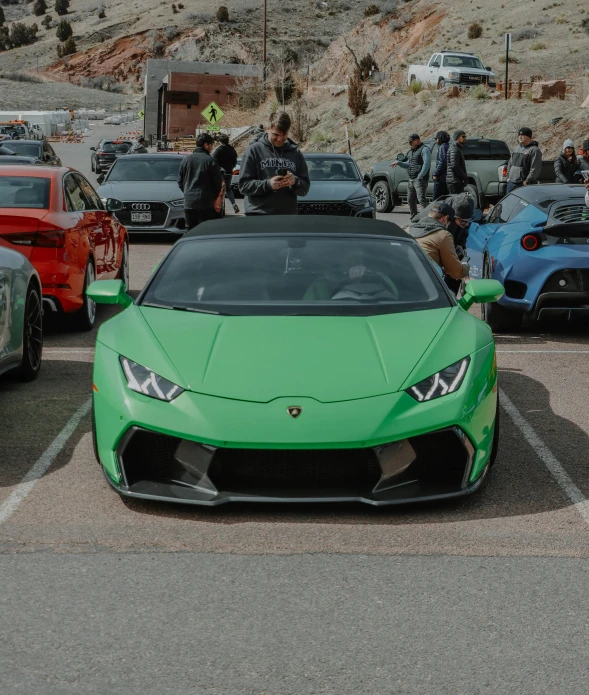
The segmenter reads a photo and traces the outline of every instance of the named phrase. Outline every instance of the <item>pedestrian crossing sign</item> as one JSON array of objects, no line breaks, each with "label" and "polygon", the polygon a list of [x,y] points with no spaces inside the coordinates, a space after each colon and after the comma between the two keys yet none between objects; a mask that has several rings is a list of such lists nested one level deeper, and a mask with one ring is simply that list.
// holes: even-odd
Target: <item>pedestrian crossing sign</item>
[{"label": "pedestrian crossing sign", "polygon": [[200,113],[206,121],[212,126],[215,126],[225,115],[222,109],[213,101]]}]

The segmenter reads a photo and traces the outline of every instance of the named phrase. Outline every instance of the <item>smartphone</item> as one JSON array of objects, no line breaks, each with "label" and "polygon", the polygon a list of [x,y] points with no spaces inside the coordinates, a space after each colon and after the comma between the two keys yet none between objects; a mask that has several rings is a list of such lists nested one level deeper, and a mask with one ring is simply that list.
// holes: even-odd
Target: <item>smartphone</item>
[{"label": "smartphone", "polygon": [[[281,168],[277,170],[277,175],[283,177],[287,175],[287,173],[288,173],[286,168]],[[589,173],[588,171],[587,173]]]},{"label": "smartphone", "polygon": [[581,171],[582,176],[585,181],[589,181],[589,171]]}]

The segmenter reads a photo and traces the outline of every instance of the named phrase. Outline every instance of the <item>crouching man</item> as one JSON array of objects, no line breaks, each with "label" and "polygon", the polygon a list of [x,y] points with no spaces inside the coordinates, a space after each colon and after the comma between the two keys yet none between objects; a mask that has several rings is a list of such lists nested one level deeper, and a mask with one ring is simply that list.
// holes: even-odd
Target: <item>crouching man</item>
[{"label": "crouching man", "polygon": [[419,221],[410,224],[407,230],[409,234],[415,238],[418,244],[442,270],[442,272],[457,280],[467,277],[469,273],[469,264],[460,260],[457,255],[453,235],[447,230],[453,215],[453,208],[445,202],[436,202],[433,206],[428,216]]}]

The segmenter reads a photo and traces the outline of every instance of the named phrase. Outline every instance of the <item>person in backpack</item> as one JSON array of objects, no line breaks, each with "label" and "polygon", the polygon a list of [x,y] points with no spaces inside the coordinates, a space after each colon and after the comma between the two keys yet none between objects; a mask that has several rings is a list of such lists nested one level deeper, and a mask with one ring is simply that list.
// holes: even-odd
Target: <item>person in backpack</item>
[{"label": "person in backpack", "polygon": [[456,130],[453,135],[453,138],[448,147],[446,180],[449,193],[454,194],[458,194],[463,193],[468,182],[468,177],[464,155],[462,149],[466,139],[466,133],[462,130]]},{"label": "person in backpack", "polygon": [[220,194],[223,183],[223,177],[218,163],[211,155],[214,140],[209,133],[200,133],[195,141],[197,146],[192,154],[184,158],[180,166],[178,177],[178,185],[184,194],[185,229],[188,231],[203,222],[218,218],[220,214],[215,211],[215,202]]},{"label": "person in backpack", "polygon": [[533,185],[538,183],[541,172],[542,164],[542,154],[538,146],[538,142],[532,139],[533,133],[530,128],[524,127],[518,131],[518,146],[514,149],[508,164],[508,173],[507,194],[522,186]]},{"label": "person in backpack", "polygon": [[216,160],[223,171],[224,169],[224,177],[226,188],[226,195],[233,207],[235,213],[239,214],[239,207],[237,206],[231,185],[233,171],[237,162],[237,153],[234,147],[229,144],[229,136],[226,134],[220,134],[219,139],[220,145],[213,151],[212,155]]},{"label": "person in backpack", "polygon": [[566,184],[575,182],[575,175],[579,167],[579,163],[575,154],[574,142],[570,139],[568,139],[564,142],[562,151],[560,155],[554,162],[555,179],[557,183],[561,183]]},{"label": "person in backpack", "polygon": [[447,157],[450,139],[450,135],[445,131],[439,131],[435,137],[438,147],[436,166],[433,173],[433,199],[434,201],[443,196],[448,194],[448,189],[446,180],[447,172]]},{"label": "person in backpack", "polygon": [[431,151],[421,140],[419,135],[415,133],[409,136],[409,142],[411,149],[407,156],[406,161],[395,161],[390,164],[390,167],[394,167],[399,166],[407,171],[409,176],[408,189],[408,203],[410,210],[410,221],[418,214],[417,205],[418,201],[423,211],[427,205],[426,193],[429,180],[429,176],[431,163]]}]

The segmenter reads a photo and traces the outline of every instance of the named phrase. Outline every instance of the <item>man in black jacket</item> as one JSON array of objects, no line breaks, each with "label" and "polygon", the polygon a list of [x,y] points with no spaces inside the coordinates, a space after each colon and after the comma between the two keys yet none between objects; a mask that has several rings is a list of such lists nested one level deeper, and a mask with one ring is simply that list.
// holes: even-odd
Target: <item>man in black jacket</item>
[{"label": "man in black jacket", "polygon": [[462,130],[455,130],[453,138],[449,145],[447,157],[447,171],[446,180],[449,192],[452,194],[458,194],[463,192],[468,182],[468,177],[464,155],[462,151],[463,144],[466,140],[466,133]]},{"label": "man in black jacket", "polygon": [[237,162],[237,153],[234,147],[229,144],[229,137],[226,133],[219,136],[220,145],[213,151],[212,155],[218,163],[220,168],[224,170],[224,178],[226,186],[226,196],[230,201],[236,214],[240,212],[236,203],[234,195],[231,187],[231,183],[233,171]]},{"label": "man in black jacket", "polygon": [[197,146],[192,155],[186,156],[180,167],[178,177],[178,186],[184,193],[185,227],[186,231],[205,221],[217,218],[219,214],[215,211],[214,204],[221,190],[223,179],[219,165],[211,155],[214,141],[211,135],[205,133],[198,136],[196,140]]}]

